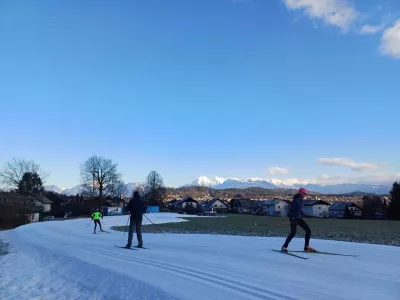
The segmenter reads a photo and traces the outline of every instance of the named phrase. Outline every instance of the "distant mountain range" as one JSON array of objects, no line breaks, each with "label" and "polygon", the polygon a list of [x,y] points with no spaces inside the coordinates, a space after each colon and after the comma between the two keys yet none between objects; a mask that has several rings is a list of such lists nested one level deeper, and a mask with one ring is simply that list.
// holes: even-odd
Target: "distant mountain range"
[{"label": "distant mountain range", "polygon": [[346,194],[358,192],[365,193],[384,194],[388,194],[391,189],[391,185],[381,184],[364,184],[350,183],[326,185],[312,184],[300,184],[286,185],[283,181],[274,179],[267,179],[250,178],[246,179],[228,178],[201,176],[191,183],[184,186],[204,186],[216,189],[227,189],[232,188],[243,189],[253,187],[258,187],[268,189],[274,189],[279,188],[290,189],[304,187],[309,190],[324,194]]},{"label": "distant mountain range", "polygon": [[[46,191],[50,191],[54,192],[68,196],[74,196],[78,194],[81,194],[82,190],[81,186],[79,185],[74,187],[66,188],[60,188],[54,185],[48,185],[44,187]],[[126,189],[126,193],[125,191],[124,197],[131,197],[135,188],[136,187],[141,185],[138,183],[127,183],[126,185],[125,183]]]},{"label": "distant mountain range", "polygon": [[[324,194],[347,194],[356,193],[381,194],[388,194],[392,187],[391,185],[385,184],[364,184],[350,183],[326,185],[312,184],[307,184],[303,185],[299,184],[287,185],[284,181],[275,179],[266,179],[252,178],[244,179],[232,178],[212,177],[200,176],[194,181],[183,186],[198,186],[209,187],[215,189],[244,189],[254,187],[269,189],[296,189],[300,187],[304,187],[308,190]],[[63,189],[53,185],[44,186],[46,190],[55,192],[69,196],[79,194],[81,193],[81,186],[77,186]],[[127,183],[125,197],[131,197],[134,189],[142,184],[139,183]]]}]

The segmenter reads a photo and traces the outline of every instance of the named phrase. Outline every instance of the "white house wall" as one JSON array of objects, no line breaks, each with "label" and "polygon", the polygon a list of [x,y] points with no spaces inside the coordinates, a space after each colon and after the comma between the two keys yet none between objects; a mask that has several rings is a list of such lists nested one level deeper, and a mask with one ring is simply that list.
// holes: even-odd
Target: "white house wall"
[{"label": "white house wall", "polygon": [[313,206],[304,206],[303,211],[306,216],[310,216],[310,217],[314,216],[314,213]]},{"label": "white house wall", "polygon": [[278,203],[275,206],[275,212],[276,212],[278,216],[286,217],[288,216],[289,208],[289,204],[283,201]]},{"label": "white house wall", "polygon": [[271,216],[281,216],[286,217],[288,216],[289,208],[289,204],[285,202],[281,201],[283,202],[280,202],[275,205],[263,205],[263,210],[266,215]]},{"label": "white house wall", "polygon": [[223,203],[221,201],[217,200],[216,202],[211,205],[211,207],[215,209],[218,208],[227,209],[227,206]]},{"label": "white house wall", "polygon": [[329,206],[325,205],[314,205],[313,208],[313,216],[316,217],[320,217],[320,218],[324,217],[328,217],[329,215]]}]

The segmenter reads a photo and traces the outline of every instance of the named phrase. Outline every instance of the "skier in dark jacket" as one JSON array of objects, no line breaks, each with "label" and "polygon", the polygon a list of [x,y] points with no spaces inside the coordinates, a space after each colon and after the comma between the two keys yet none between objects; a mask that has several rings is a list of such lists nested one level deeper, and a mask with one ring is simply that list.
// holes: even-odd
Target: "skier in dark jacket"
[{"label": "skier in dark jacket", "polygon": [[143,242],[141,230],[142,221],[145,210],[144,202],[137,191],[135,191],[132,198],[129,203],[128,205],[128,209],[130,212],[130,223],[128,241],[127,245],[124,247],[129,248],[132,246],[133,232],[134,228],[136,228],[136,232],[138,241],[138,243],[137,247],[142,248],[143,246]]},{"label": "skier in dark jacket", "polygon": [[306,233],[305,238],[305,242],[304,251],[316,251],[308,245],[311,237],[311,231],[308,225],[302,218],[302,211],[304,204],[304,200],[307,194],[307,190],[304,188],[300,188],[298,192],[294,197],[291,205],[289,214],[290,220],[290,227],[291,231],[284,244],[281,250],[287,252],[288,250],[288,246],[291,241],[296,234],[297,226],[300,226]]}]

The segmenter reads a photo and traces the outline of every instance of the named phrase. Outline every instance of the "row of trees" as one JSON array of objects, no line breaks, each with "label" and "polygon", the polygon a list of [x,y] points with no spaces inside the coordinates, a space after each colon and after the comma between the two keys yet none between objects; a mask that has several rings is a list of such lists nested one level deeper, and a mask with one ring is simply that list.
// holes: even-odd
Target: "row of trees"
[{"label": "row of trees", "polygon": [[[118,197],[125,195],[127,191],[121,175],[118,171],[118,166],[109,159],[97,156],[92,156],[83,163],[80,167],[81,187],[83,196],[94,197],[102,199],[107,196]],[[44,192],[43,184],[45,180],[49,175],[45,172],[34,161],[14,158],[5,164],[0,174],[0,178],[2,183],[9,187],[17,190],[20,194],[25,195]],[[363,208],[364,216],[368,218],[375,217],[377,214],[386,215],[391,219],[396,219],[400,220],[400,182],[395,182],[390,193],[389,201],[382,200],[381,196],[365,196],[363,199]],[[151,171],[147,177],[144,186],[137,189],[144,198],[148,205],[162,205],[168,191],[172,192],[165,188],[161,175],[155,171]],[[225,194],[234,194],[239,192],[235,189],[219,191],[213,190],[203,187],[186,187],[181,189],[181,192],[186,195],[192,192],[200,194],[207,193],[217,197],[226,196]],[[253,194],[258,194],[262,193],[261,189],[254,188],[249,191]]]},{"label": "row of trees", "polygon": [[0,174],[1,182],[10,188],[18,190],[19,193],[23,195],[27,195],[31,193],[39,193],[44,191],[43,185],[43,181],[48,177],[48,174],[41,170],[40,166],[33,161],[30,161],[22,159],[15,159],[15,158],[5,164],[3,169]]},{"label": "row of trees", "polygon": [[390,196],[388,198],[375,195],[369,195],[363,197],[363,214],[365,218],[373,218],[380,217],[384,218],[386,217],[390,219],[396,220],[400,220],[400,183],[395,182],[390,192]]},{"label": "row of trees", "polygon": [[[80,169],[82,193],[87,196],[97,197],[101,198],[105,196],[119,197],[127,192],[125,183],[122,180],[122,176],[117,169],[117,164],[113,163],[111,159],[103,158],[105,157],[92,156],[82,164]],[[165,199],[166,191],[161,175],[155,171],[151,171],[147,177],[144,187],[138,187],[137,189],[144,198],[148,205],[161,205]]]},{"label": "row of trees", "polygon": [[[107,196],[116,197],[120,197],[127,193],[127,188],[122,179],[122,175],[118,171],[118,166],[110,159],[97,156],[93,156],[88,159],[80,166],[81,188],[81,193],[87,197],[94,197],[102,199]],[[15,190],[24,195],[42,193],[44,189],[43,185],[45,180],[49,175],[40,168],[40,166],[33,161],[14,158],[5,164],[0,174],[1,182],[8,187]],[[166,194],[166,190],[161,175],[155,171],[151,171],[147,177],[144,187],[138,188],[140,193],[150,205],[158,205],[162,203]]]}]

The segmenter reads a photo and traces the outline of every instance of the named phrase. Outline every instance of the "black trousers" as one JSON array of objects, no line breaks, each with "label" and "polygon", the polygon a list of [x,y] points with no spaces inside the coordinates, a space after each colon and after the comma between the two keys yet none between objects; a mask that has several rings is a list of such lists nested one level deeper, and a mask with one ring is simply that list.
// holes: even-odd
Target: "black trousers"
[{"label": "black trousers", "polygon": [[138,246],[143,246],[142,232],[141,231],[142,219],[138,220],[135,220],[131,218],[130,219],[129,234],[128,238],[128,242],[127,246],[129,246],[129,248],[132,244],[134,227],[135,229],[136,227],[136,231],[138,242]]},{"label": "black trousers", "polygon": [[309,243],[311,236],[311,230],[307,223],[301,218],[299,219],[294,219],[290,220],[290,227],[291,231],[285,242],[284,247],[287,248],[289,244],[296,234],[297,228],[297,226],[300,226],[305,232],[306,233],[305,238],[305,247],[309,245]]},{"label": "black trousers", "polygon": [[96,230],[97,226],[98,223],[101,230],[102,229],[101,225],[100,220],[94,220],[94,224],[95,224],[94,230]]}]

